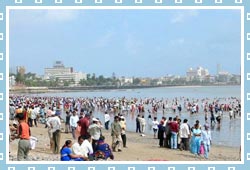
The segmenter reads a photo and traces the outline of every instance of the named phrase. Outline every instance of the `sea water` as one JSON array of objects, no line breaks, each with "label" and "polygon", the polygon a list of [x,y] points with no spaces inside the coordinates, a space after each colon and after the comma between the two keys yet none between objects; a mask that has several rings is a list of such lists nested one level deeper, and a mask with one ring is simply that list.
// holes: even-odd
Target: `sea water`
[{"label": "sea water", "polygon": [[[215,99],[219,99],[221,101],[226,103],[228,98],[241,98],[241,86],[197,86],[195,87],[171,87],[149,88],[136,89],[120,90],[102,90],[88,91],[68,92],[52,93],[36,94],[32,94],[32,96],[36,96],[75,97],[73,98],[81,97],[86,98],[84,97],[92,98],[96,97],[111,98],[120,98],[125,97],[126,99],[137,98],[137,99],[154,98],[161,100],[162,99],[166,100],[167,99],[171,100],[175,98],[187,98],[191,100],[201,99],[208,98],[211,102]],[[234,119],[230,120],[228,114],[228,112],[224,112],[220,127],[216,124],[210,127],[212,135],[212,143],[218,145],[237,147],[241,146],[241,131],[243,127],[240,119],[244,117],[242,110],[242,116],[238,116]],[[204,112],[200,110],[200,112],[196,114],[191,114],[185,110],[182,104],[182,111],[180,115],[179,115],[178,111],[174,114],[171,109],[164,112],[160,109],[157,113],[157,118],[159,122],[162,116],[169,117],[175,117],[177,114],[183,121],[186,117],[190,126],[193,126],[196,120],[199,120],[201,125],[205,125]],[[127,127],[127,131],[135,132],[136,128],[136,119],[137,113],[128,113],[124,113],[126,119]],[[151,109],[151,105],[147,108],[146,106],[144,115],[147,122],[145,134],[153,136],[153,131],[151,127],[151,122],[148,118],[149,113],[146,109]],[[95,111],[94,116],[98,118],[104,123],[104,116],[103,112]],[[113,120],[114,115],[111,115],[111,123]],[[63,119],[66,115],[62,115]],[[198,105],[201,106],[201,101]],[[152,114],[152,118],[154,117]]]}]

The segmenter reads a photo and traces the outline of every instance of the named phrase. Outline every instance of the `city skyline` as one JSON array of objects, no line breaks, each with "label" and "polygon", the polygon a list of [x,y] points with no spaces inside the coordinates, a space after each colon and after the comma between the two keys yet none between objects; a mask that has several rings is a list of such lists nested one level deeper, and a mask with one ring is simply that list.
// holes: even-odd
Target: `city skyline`
[{"label": "city skyline", "polygon": [[[46,69],[50,69],[54,68],[56,63],[59,62],[63,65],[63,67],[68,69],[72,69],[72,72],[81,73],[90,74],[92,76],[94,74],[96,75],[94,76],[99,76],[110,77],[115,76],[113,75],[120,77],[126,77],[122,75],[116,75],[116,74],[114,71],[111,76],[107,76],[101,75],[103,74],[98,75],[95,73],[91,73],[79,72],[79,71],[74,69],[73,67],[65,65],[64,64],[62,61],[56,61],[55,63],[51,65],[51,67],[44,68],[44,70],[43,74],[38,74],[35,72],[27,71],[25,66],[14,66],[9,68],[9,73],[12,74],[16,74],[21,71],[18,70],[21,68],[24,70],[22,74],[30,73],[35,74],[38,76],[43,76],[43,78],[46,74]],[[187,76],[188,72],[190,72],[190,70],[197,70],[201,68],[202,69],[207,70],[208,74],[209,75],[213,76],[221,74],[234,74],[232,73],[228,72],[227,70],[223,70],[221,65],[217,64],[217,69],[215,74],[211,74],[208,69],[201,66],[187,68],[184,74],[180,75],[172,74],[167,74],[163,76],[155,77],[148,77],[150,76],[142,77],[140,78],[145,78],[147,77],[150,78],[156,78],[172,76]],[[137,76],[131,75],[127,77],[135,77]],[[218,69],[218,65],[221,67],[219,68]],[[235,74],[236,75],[241,75],[239,74]]]},{"label": "city skyline", "polygon": [[28,72],[33,72],[43,76],[45,67],[51,67],[55,61],[62,60],[65,66],[73,67],[75,71],[106,76],[109,77],[114,73],[119,76],[152,77],[159,77],[169,75],[185,75],[187,70],[191,67],[195,68],[201,66],[208,69],[211,74],[216,74],[216,68],[217,64],[221,65],[223,70],[227,71],[233,74],[240,74],[240,64],[241,60],[240,55],[240,10],[11,10],[10,15],[10,67],[15,66],[25,66]]}]

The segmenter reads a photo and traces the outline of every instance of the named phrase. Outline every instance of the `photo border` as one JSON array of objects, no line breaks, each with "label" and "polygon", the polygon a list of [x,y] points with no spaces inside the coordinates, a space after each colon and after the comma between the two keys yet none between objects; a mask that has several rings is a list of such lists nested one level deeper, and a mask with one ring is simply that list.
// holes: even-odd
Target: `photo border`
[{"label": "photo border", "polygon": [[[116,0],[44,0],[11,0],[5,1],[1,0],[0,3],[0,73],[4,79],[0,79],[0,148],[0,159],[1,169],[12,170],[26,169],[29,170],[57,170],[61,169],[74,170],[78,169],[95,170],[137,170],[141,169],[146,170],[195,170],[199,169],[216,170],[220,169],[235,170],[245,169],[250,166],[250,147],[243,147],[249,145],[250,126],[249,121],[250,109],[249,105],[250,99],[250,85],[248,77],[250,68],[250,63],[249,59],[250,51],[250,0],[198,0],[125,0],[120,0],[118,4]],[[9,41],[9,33],[7,21],[9,17],[8,9],[18,7],[29,7],[31,6],[38,9],[43,8],[63,7],[70,8],[79,6],[92,8],[97,7],[111,7],[109,8],[121,7],[133,9],[138,9],[138,7],[169,7],[173,8],[178,7],[185,7],[185,9],[191,7],[199,7],[199,9],[210,7],[221,9],[223,7],[233,7],[240,8],[242,12],[241,19],[241,50],[242,48],[241,57],[241,96],[243,109],[242,124],[244,128],[241,133],[242,152],[241,157],[241,161],[235,162],[228,164],[229,161],[221,162],[212,161],[210,162],[193,162],[195,161],[178,163],[179,162],[162,162],[164,161],[155,162],[151,161],[147,162],[140,161],[140,162],[119,161],[115,162],[90,162],[72,163],[56,161],[54,164],[48,164],[48,162],[25,162],[9,161],[8,154],[8,134],[7,130],[8,126],[8,119],[9,115],[7,114],[8,108],[9,81],[8,77],[9,73],[8,66],[9,68],[9,53],[8,49]]]}]

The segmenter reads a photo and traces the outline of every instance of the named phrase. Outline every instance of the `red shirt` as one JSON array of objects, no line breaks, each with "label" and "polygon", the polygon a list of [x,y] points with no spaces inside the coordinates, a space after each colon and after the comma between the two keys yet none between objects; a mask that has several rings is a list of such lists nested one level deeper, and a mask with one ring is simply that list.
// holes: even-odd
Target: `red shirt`
[{"label": "red shirt", "polygon": [[80,135],[85,135],[89,134],[87,131],[90,123],[89,122],[89,118],[85,117],[81,119],[80,120],[79,124],[81,128],[81,129]]},{"label": "red shirt", "polygon": [[170,123],[170,128],[171,132],[176,132],[176,134],[179,130],[179,126],[177,122],[174,121]]},{"label": "red shirt", "polygon": [[24,139],[29,140],[30,138],[30,129],[27,123],[23,122],[21,123],[20,124],[18,130],[19,137],[22,139]]}]

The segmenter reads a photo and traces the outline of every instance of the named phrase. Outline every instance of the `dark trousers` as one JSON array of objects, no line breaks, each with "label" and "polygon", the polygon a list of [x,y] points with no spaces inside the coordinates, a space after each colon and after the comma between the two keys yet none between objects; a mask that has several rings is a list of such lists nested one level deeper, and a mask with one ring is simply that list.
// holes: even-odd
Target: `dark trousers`
[{"label": "dark trousers", "polygon": [[32,119],[32,124],[34,120],[35,127],[36,126],[37,128],[37,120],[36,119]]},{"label": "dark trousers", "polygon": [[171,148],[171,134],[172,133],[166,135],[166,142],[167,148]]},{"label": "dark trousers", "polygon": [[123,144],[123,147],[126,147],[126,134],[122,134],[121,136]]},{"label": "dark trousers", "polygon": [[53,143],[54,141],[53,152],[55,154],[59,154],[60,148],[60,142],[61,134],[60,130],[55,130],[57,131],[53,132]]},{"label": "dark trousers", "polygon": [[33,126],[33,122],[31,118],[28,118],[28,124],[31,128]]},{"label": "dark trousers", "polygon": [[76,139],[75,133],[76,127],[71,126],[71,130],[73,139]]},{"label": "dark trousers", "polygon": [[137,123],[136,126],[136,133],[139,133],[137,132],[141,133],[141,128],[140,123]]},{"label": "dark trousers", "polygon": [[96,140],[92,139],[92,146],[94,153],[96,151],[97,145],[98,140]]},{"label": "dark trousers", "polygon": [[189,138],[181,138],[181,140],[180,149],[185,150],[189,150]]},{"label": "dark trousers", "polygon": [[158,132],[159,146],[162,147],[163,147],[164,139],[164,131],[160,130]]},{"label": "dark trousers", "polygon": [[28,125],[31,127],[33,127],[33,120],[36,127],[37,125],[37,120],[35,119],[28,118]]},{"label": "dark trousers", "polygon": [[105,129],[108,130],[109,128],[109,122],[111,121],[107,121],[106,123],[105,121]]}]

